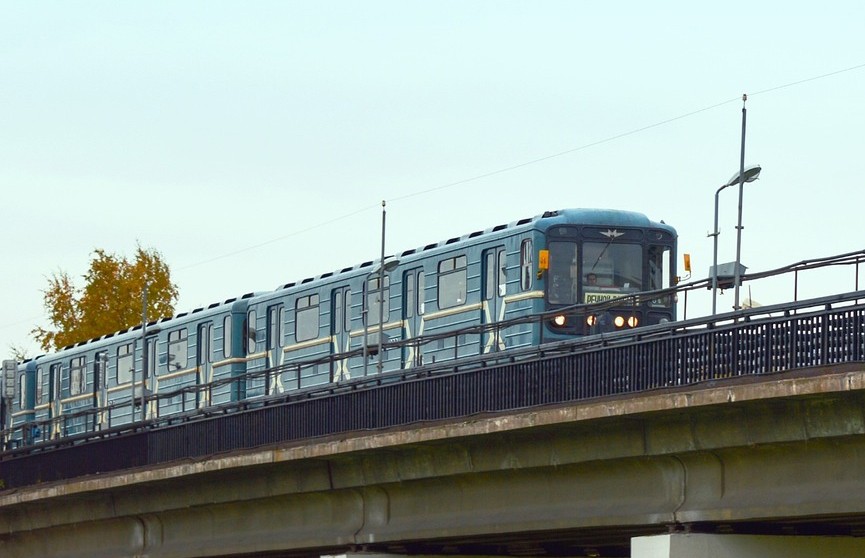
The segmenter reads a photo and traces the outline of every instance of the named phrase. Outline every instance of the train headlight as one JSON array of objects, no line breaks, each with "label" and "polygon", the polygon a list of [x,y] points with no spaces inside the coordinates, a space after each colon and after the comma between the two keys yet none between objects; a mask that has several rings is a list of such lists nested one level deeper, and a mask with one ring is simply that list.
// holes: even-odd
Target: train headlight
[{"label": "train headlight", "polygon": [[552,323],[556,326],[559,327],[563,327],[565,326],[567,321],[565,316],[560,314],[561,315],[557,315],[552,319]]},{"label": "train headlight", "polygon": [[628,326],[632,328],[637,327],[637,326],[639,322],[638,318],[635,316],[630,316],[627,320],[627,322]]},{"label": "train headlight", "polygon": [[621,316],[616,316],[614,319],[614,323],[617,328],[620,328],[624,326],[625,322],[625,318]]},{"label": "train headlight", "polygon": [[587,315],[586,322],[589,327],[590,327],[594,326],[597,322],[597,317],[593,315],[589,315],[588,317]]}]

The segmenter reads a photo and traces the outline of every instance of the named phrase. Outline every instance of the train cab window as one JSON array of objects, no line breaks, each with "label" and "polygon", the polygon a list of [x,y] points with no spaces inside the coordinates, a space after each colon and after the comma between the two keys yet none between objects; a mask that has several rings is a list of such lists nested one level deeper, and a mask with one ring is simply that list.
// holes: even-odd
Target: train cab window
[{"label": "train cab window", "polygon": [[379,308],[381,305],[381,315],[386,323],[389,316],[389,284],[390,280],[388,275],[384,275],[383,288],[379,288],[379,276],[370,277],[366,283],[365,288],[365,292],[366,324],[379,324]]},{"label": "train cab window", "polygon": [[117,348],[117,367],[115,373],[115,380],[117,385],[124,384],[131,381],[134,367],[134,346],[132,343],[128,343]]},{"label": "train cab window", "polygon": [[232,334],[231,321],[231,316],[227,316],[224,318],[223,325],[222,352],[224,358],[230,358],[232,355],[231,338]]},{"label": "train cab window", "polygon": [[181,370],[187,367],[188,342],[187,329],[183,328],[169,332],[168,343],[167,368],[169,372]]},{"label": "train cab window", "polygon": [[[647,290],[657,290],[674,286],[673,276],[671,268],[671,246],[664,246],[654,245],[648,247],[647,258],[647,269],[648,281]],[[672,296],[667,296],[651,300],[649,305],[664,307],[671,306],[673,301]]]},{"label": "train cab window", "polygon": [[300,342],[315,339],[319,336],[319,294],[313,294],[307,296],[299,297],[296,302],[296,341]]},{"label": "train cab window", "polygon": [[465,304],[467,292],[467,257],[464,255],[444,260],[439,263],[438,270],[438,303],[439,309],[444,309],[459,306]]},{"label": "train cab window", "polygon": [[577,243],[570,241],[550,241],[548,245],[549,253],[549,272],[547,284],[548,293],[547,293],[549,304],[572,305],[578,303],[578,289],[580,274]]},{"label": "train cab window", "polygon": [[70,396],[74,396],[84,393],[85,389],[86,374],[85,357],[77,357],[70,360],[70,366],[68,392]]},{"label": "train cab window", "polygon": [[248,355],[255,353],[257,340],[257,316],[255,310],[250,310],[247,315],[246,330],[244,340],[244,345],[245,353]]},{"label": "train cab window", "polygon": [[532,239],[526,239],[521,242],[520,261],[520,285],[522,291],[529,291],[532,286],[533,267]]},{"label": "train cab window", "polygon": [[642,248],[639,244],[627,243],[615,243],[611,240],[606,242],[587,242],[583,244],[582,265],[584,281],[588,280],[589,273],[593,274],[597,286],[622,291],[637,291],[642,289],[642,273],[643,265]]}]

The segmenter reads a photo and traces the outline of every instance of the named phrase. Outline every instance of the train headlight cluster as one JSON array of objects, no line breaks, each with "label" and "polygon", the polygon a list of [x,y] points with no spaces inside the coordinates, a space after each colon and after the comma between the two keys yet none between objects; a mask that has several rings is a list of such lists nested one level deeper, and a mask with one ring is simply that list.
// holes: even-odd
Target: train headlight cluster
[{"label": "train headlight cluster", "polygon": [[[608,329],[611,324],[615,329],[630,328],[636,328],[640,322],[639,318],[635,315],[618,315],[612,316],[608,314],[586,316],[585,322],[589,329],[599,325],[605,332],[614,328]],[[551,319],[551,323],[554,327],[561,328],[571,325],[570,320],[563,314],[558,314]]]},{"label": "train headlight cluster", "polygon": [[[612,318],[612,323],[616,329],[620,329],[626,326],[630,328],[636,328],[639,324],[639,318],[634,315],[627,316],[617,315]],[[593,315],[586,316],[586,323],[590,328],[601,323],[599,316]],[[608,320],[606,323],[610,323]]]}]

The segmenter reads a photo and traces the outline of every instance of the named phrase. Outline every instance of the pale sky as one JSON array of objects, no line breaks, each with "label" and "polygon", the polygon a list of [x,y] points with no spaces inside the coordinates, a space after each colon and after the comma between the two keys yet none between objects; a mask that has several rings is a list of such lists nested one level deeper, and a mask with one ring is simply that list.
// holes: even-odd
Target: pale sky
[{"label": "pale sky", "polygon": [[[678,228],[680,252],[691,253],[695,279],[709,275],[715,190],[739,170],[742,94],[748,92],[746,164],[762,164],[761,180],[745,186],[741,261],[753,271],[865,248],[862,223],[865,116],[865,4],[858,2],[791,3],[725,2],[440,1],[220,2],[14,2],[0,0],[0,194],[3,206],[0,353],[15,345],[39,352],[28,331],[46,323],[42,294],[51,273],[62,270],[81,280],[95,248],[132,257],[137,242],[162,253],[180,290],[179,312],[379,257],[381,200],[388,200],[387,253],[396,252],[558,208],[593,207],[635,210]],[[735,259],[736,188],[721,192],[719,262]],[[820,295],[853,290],[849,272],[845,279],[804,287]],[[787,301],[792,293],[763,290],[750,295],[764,303]],[[710,295],[693,297],[688,315],[709,311]],[[719,298],[719,309],[730,309],[732,292]]]}]

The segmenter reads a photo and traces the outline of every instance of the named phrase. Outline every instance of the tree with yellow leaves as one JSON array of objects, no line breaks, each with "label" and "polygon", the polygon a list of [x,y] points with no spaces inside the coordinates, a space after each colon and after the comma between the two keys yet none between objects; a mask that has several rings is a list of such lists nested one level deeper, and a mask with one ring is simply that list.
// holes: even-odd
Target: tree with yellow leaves
[{"label": "tree with yellow leaves", "polygon": [[88,272],[84,276],[87,285],[81,290],[76,289],[72,280],[67,273],[61,271],[50,276],[48,288],[44,292],[44,304],[54,330],[37,327],[31,332],[44,350],[59,349],[65,346],[131,327],[141,323],[142,313],[142,293],[147,286],[147,319],[151,320],[172,315],[179,293],[177,286],[171,282],[170,269],[156,250],[144,250],[139,244],[133,262],[96,248]]}]

